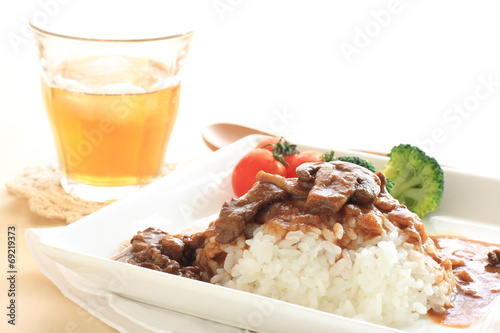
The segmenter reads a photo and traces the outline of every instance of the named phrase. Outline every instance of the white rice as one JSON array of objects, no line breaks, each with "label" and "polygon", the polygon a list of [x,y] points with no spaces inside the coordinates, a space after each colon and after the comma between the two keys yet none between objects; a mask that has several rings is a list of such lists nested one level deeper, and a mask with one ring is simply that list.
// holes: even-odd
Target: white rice
[{"label": "white rice", "polygon": [[399,326],[408,324],[417,320],[431,308],[439,310],[449,301],[451,287],[444,276],[443,269],[431,258],[417,250],[411,244],[405,243],[398,230],[393,230],[359,245],[356,250],[342,249],[333,242],[338,238],[333,234],[312,227],[309,231],[289,231],[284,238],[278,238],[263,226],[254,231],[254,237],[245,241],[243,237],[231,245],[225,245],[221,248],[227,255],[223,265],[210,281],[229,287],[258,294],[352,318],[390,326]]}]

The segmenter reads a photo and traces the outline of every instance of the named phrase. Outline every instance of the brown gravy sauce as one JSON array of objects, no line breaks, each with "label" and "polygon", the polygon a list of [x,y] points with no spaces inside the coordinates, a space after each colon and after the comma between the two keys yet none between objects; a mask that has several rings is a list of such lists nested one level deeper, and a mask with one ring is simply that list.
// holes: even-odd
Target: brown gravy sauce
[{"label": "brown gravy sauce", "polygon": [[437,249],[436,255],[441,258],[447,258],[451,260],[453,264],[453,272],[457,282],[457,293],[453,302],[454,306],[441,313],[430,310],[428,314],[431,320],[442,325],[457,328],[465,328],[471,326],[482,318],[487,314],[489,306],[500,294],[500,265],[493,265],[488,259],[488,254],[494,251],[500,251],[500,245],[498,245],[452,236],[430,236],[435,241]]}]

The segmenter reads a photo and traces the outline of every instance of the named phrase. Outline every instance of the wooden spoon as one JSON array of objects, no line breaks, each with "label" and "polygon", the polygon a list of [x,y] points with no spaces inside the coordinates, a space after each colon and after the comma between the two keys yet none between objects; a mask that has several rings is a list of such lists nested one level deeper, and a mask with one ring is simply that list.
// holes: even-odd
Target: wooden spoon
[{"label": "wooden spoon", "polygon": [[[276,136],[276,135],[257,129],[233,123],[215,123],[205,127],[202,132],[202,137],[205,143],[211,150],[215,151],[249,135],[258,134],[272,136]],[[383,156],[388,154],[379,152],[355,149],[350,149],[350,150]]]},{"label": "wooden spoon", "polygon": [[232,143],[249,135],[256,134],[266,135],[271,136],[275,135],[257,129],[245,126],[232,123],[214,123],[204,128],[202,132],[202,137],[205,143],[210,149],[214,151],[219,149]]}]

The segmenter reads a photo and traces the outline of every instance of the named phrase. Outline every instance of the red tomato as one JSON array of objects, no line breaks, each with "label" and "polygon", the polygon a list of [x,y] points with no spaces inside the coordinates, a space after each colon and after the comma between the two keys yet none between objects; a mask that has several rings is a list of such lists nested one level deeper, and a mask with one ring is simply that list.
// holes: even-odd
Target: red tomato
[{"label": "red tomato", "polygon": [[305,151],[295,154],[286,156],[285,161],[289,164],[286,167],[286,178],[292,178],[297,177],[296,168],[304,163],[311,162],[322,162],[322,153],[315,151]]},{"label": "red tomato", "polygon": [[263,140],[256,145],[256,148],[260,148],[268,150],[272,152],[277,142],[278,142],[282,139],[279,137],[270,137]]},{"label": "red tomato", "polygon": [[232,186],[235,193],[238,197],[246,193],[253,186],[256,181],[256,175],[260,170],[273,174],[285,176],[286,172],[285,166],[282,163],[275,159],[271,151],[259,148],[252,150],[239,161],[235,167],[232,176]]}]

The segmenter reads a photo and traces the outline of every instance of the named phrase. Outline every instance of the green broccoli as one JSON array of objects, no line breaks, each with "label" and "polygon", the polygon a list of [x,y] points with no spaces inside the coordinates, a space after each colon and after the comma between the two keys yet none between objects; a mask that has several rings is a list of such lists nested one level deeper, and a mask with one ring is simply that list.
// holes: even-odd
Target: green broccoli
[{"label": "green broccoli", "polygon": [[390,194],[411,211],[422,217],[428,213],[434,211],[441,201],[444,188],[444,177],[442,169],[438,162],[434,158],[430,157],[417,147],[407,144],[401,144],[394,147],[388,155],[390,159],[388,163],[382,168],[385,175],[394,181],[394,186],[389,189]]},{"label": "green broccoli", "polygon": [[386,176],[385,179],[386,177],[386,188],[390,193],[390,191],[393,187],[394,185],[394,181]]}]

